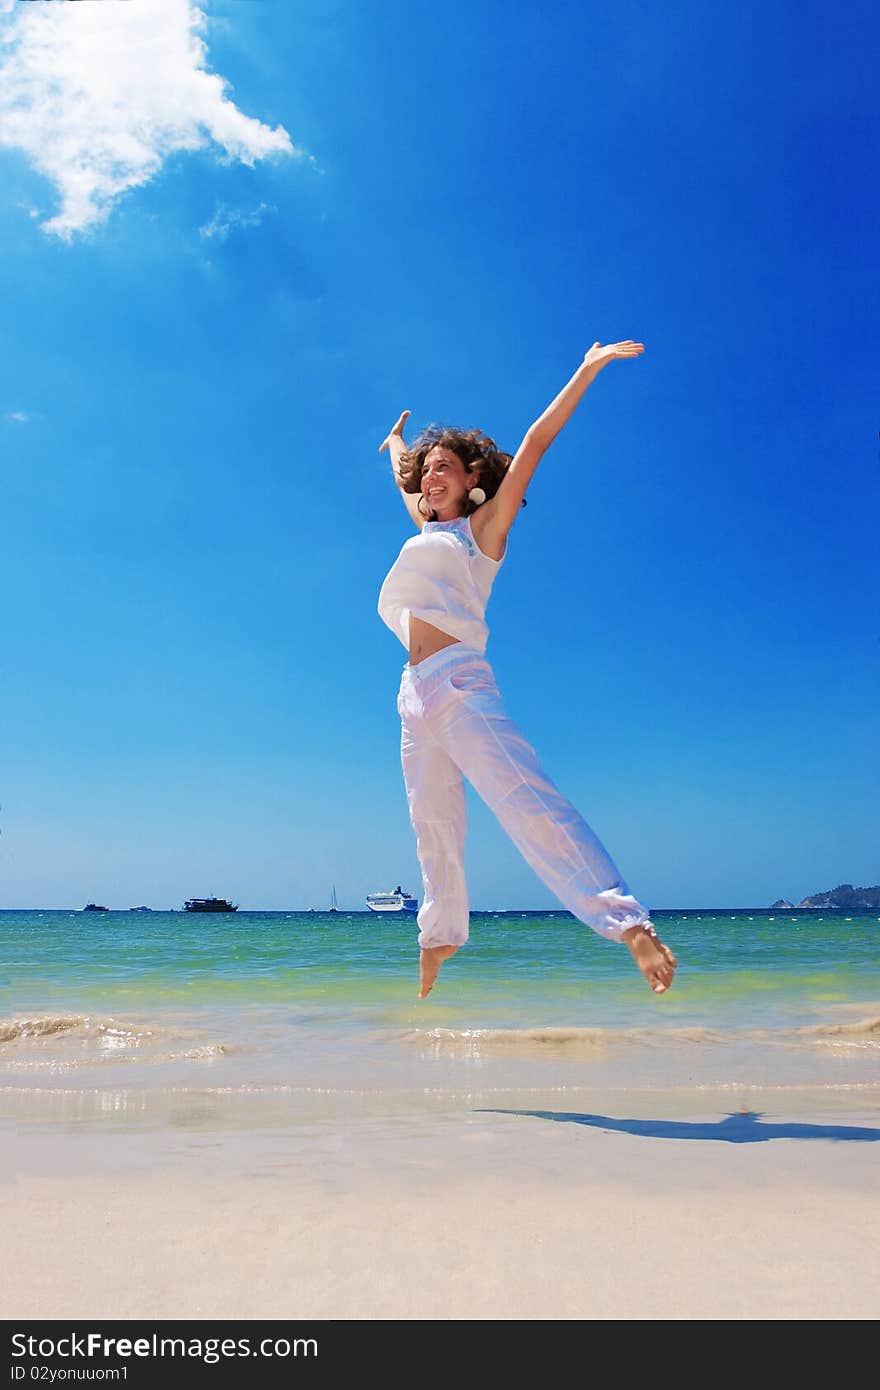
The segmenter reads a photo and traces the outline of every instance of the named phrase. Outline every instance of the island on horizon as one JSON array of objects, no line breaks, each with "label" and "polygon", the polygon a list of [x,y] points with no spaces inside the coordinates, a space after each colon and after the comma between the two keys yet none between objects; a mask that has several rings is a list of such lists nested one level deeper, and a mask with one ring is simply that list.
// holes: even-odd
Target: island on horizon
[{"label": "island on horizon", "polygon": [[816,908],[859,911],[880,909],[880,885],[864,888],[855,888],[850,884],[841,884],[837,888],[807,897],[795,904],[783,899],[778,900],[772,904],[770,910],[779,910],[799,908],[805,909]]}]

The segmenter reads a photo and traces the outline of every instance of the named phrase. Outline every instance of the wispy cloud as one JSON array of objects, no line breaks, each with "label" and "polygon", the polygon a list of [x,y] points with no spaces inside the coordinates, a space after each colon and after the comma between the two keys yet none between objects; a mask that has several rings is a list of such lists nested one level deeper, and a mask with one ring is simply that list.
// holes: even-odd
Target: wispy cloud
[{"label": "wispy cloud", "polygon": [[250,165],[266,156],[298,154],[283,126],[272,128],[240,111],[228,95],[228,81],[207,69],[206,16],[191,0],[145,0],[141,3],[19,5],[13,10],[8,0],[0,0],[0,11],[12,15],[0,21],[0,145],[24,151],[36,169],[52,181],[61,197],[60,212],[41,224],[45,231],[67,239],[106,219],[119,195],[154,178],[170,154],[216,145],[230,158]]},{"label": "wispy cloud", "polygon": [[29,422],[30,416],[24,412],[18,411],[11,411],[6,413],[4,417],[7,422],[23,424]]},{"label": "wispy cloud", "polygon": [[266,203],[262,202],[249,213],[222,204],[218,204],[210,221],[198,229],[203,238],[214,238],[220,241],[226,241],[231,232],[241,229],[258,226],[266,214],[277,210]]}]

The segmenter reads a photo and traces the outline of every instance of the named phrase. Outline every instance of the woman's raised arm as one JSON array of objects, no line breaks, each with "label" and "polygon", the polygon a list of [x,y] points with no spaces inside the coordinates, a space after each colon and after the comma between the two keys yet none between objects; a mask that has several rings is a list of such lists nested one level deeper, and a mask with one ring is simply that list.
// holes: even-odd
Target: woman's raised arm
[{"label": "woman's raised arm", "polygon": [[411,412],[405,410],[380,445],[379,452],[388,449],[391,459],[392,475],[398,487],[402,499],[414,523],[420,530],[426,518],[419,512],[418,504],[421,493],[410,494],[403,490],[399,469],[399,461],[407,447],[403,438],[403,427]]},{"label": "woman's raised arm", "polygon": [[529,428],[494,496],[483,505],[491,515],[491,529],[499,538],[506,535],[518,514],[529,483],[543,455],[571,416],[589,386],[603,367],[613,360],[637,357],[645,350],[642,344],[629,340],[604,346],[597,342],[592,345],[579,368],[543,413]]}]

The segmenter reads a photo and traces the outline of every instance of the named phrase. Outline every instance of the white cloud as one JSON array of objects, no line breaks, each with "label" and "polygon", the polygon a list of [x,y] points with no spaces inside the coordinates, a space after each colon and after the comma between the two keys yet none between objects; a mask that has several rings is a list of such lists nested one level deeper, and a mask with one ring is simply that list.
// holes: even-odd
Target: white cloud
[{"label": "white cloud", "polygon": [[232,231],[259,225],[263,220],[265,213],[277,210],[262,202],[249,213],[218,203],[210,222],[199,228],[200,235],[205,238],[215,238],[220,241],[225,241]]},{"label": "white cloud", "polygon": [[[190,0],[129,0],[125,3],[18,5],[11,19],[0,20],[0,145],[24,151],[36,169],[53,182],[61,198],[60,212],[42,224],[44,230],[65,238],[105,220],[119,195],[152,179],[170,155],[216,144],[230,157],[249,165],[266,156],[297,153],[284,127],[272,128],[240,111],[229,97],[226,79],[207,70],[206,15]],[[12,6],[0,0],[4,12]]]},{"label": "white cloud", "polygon": [[13,411],[6,413],[5,418],[6,422],[19,423],[27,423],[30,417],[26,413],[19,411]]}]

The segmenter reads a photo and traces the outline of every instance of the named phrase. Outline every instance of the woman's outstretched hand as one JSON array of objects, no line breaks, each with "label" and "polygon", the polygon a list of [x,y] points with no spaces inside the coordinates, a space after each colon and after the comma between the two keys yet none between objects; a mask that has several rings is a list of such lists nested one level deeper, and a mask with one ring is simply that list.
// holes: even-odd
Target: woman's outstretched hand
[{"label": "woman's outstretched hand", "polygon": [[403,443],[403,428],[405,423],[411,412],[406,409],[401,415],[392,429],[379,446],[379,452],[383,451],[390,446],[391,442],[394,438],[399,438]]},{"label": "woman's outstretched hand", "polygon": [[615,343],[616,344],[605,345],[595,342],[585,355],[584,363],[599,368],[604,367],[609,362],[616,359],[636,357],[644,351],[644,345],[631,340]]}]

